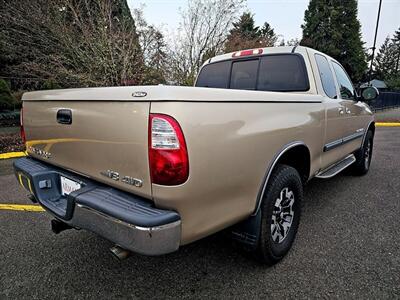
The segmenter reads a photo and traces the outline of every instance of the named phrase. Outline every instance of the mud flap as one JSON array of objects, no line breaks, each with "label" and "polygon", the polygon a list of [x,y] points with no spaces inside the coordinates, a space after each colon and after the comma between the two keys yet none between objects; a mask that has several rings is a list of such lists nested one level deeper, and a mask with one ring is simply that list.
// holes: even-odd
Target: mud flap
[{"label": "mud flap", "polygon": [[261,225],[262,215],[261,210],[258,210],[257,215],[251,216],[247,219],[233,226],[231,233],[232,239],[242,244],[246,250],[253,251],[257,247],[261,229]]}]

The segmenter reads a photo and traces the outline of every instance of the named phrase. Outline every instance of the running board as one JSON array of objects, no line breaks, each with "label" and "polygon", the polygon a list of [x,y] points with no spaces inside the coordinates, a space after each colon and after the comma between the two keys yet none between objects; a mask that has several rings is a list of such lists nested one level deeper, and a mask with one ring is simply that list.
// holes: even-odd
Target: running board
[{"label": "running board", "polygon": [[355,155],[351,154],[339,162],[318,173],[316,176],[318,178],[326,179],[330,178],[334,176],[349,166],[356,161]]}]

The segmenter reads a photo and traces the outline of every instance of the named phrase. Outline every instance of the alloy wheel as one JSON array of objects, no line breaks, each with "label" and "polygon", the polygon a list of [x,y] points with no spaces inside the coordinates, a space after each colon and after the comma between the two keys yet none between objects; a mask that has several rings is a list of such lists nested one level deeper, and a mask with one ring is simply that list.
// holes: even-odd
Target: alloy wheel
[{"label": "alloy wheel", "polygon": [[276,199],[273,210],[271,224],[271,233],[273,241],[277,243],[282,243],[287,236],[291,227],[293,220],[294,216],[294,212],[293,207],[295,201],[294,192],[287,187],[286,187],[281,190],[279,198]]}]

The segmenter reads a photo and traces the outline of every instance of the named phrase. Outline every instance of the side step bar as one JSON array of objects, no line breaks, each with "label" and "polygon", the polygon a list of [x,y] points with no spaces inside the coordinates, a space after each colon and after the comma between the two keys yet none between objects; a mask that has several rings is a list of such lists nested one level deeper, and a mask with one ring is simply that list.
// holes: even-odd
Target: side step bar
[{"label": "side step bar", "polygon": [[354,154],[351,154],[342,160],[337,163],[336,163],[324,170],[318,173],[315,177],[325,179],[331,178],[352,164],[356,161]]}]

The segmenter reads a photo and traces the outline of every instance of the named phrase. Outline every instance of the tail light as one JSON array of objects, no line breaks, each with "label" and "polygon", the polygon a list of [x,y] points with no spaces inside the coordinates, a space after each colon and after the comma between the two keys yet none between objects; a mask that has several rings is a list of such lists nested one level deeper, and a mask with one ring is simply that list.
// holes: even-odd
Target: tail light
[{"label": "tail light", "polygon": [[24,145],[26,142],[26,138],[24,129],[23,120],[23,108],[21,108],[20,113],[20,133],[21,139]]},{"label": "tail light", "polygon": [[152,183],[163,185],[178,185],[183,183],[187,180],[189,173],[189,165],[187,149],[183,133],[180,126],[176,120],[170,116],[161,114],[150,114],[149,125],[149,160],[151,177]]}]

